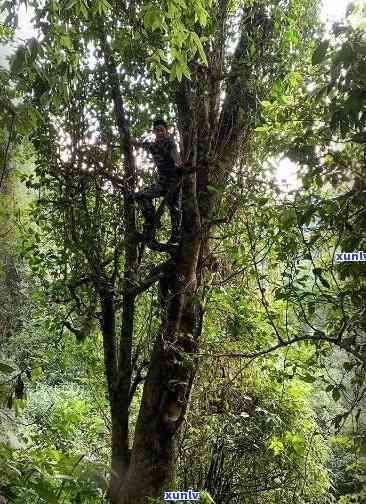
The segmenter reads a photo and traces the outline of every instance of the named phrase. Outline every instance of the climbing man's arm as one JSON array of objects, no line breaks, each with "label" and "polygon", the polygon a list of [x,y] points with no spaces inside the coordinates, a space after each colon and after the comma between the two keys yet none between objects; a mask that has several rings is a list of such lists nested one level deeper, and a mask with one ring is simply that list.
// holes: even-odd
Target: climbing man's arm
[{"label": "climbing man's arm", "polygon": [[130,140],[131,145],[136,148],[144,148],[144,149],[149,151],[150,150],[151,142],[145,141],[141,141],[137,139],[132,137]]},{"label": "climbing man's arm", "polygon": [[177,167],[178,167],[182,164],[181,161],[180,156],[177,149],[176,143],[172,140],[171,143],[170,154],[172,159],[173,159],[176,166]]}]

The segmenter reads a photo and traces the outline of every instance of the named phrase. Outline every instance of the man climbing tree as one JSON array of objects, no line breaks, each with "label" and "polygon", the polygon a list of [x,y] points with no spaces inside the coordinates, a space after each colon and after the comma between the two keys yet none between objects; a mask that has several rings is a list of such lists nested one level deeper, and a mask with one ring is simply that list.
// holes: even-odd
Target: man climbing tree
[{"label": "man climbing tree", "polygon": [[150,241],[154,240],[156,227],[159,225],[159,219],[156,213],[152,200],[163,196],[167,203],[170,213],[172,230],[170,239],[166,245],[177,246],[180,240],[181,212],[181,188],[179,170],[181,166],[179,156],[175,142],[168,134],[167,123],[162,119],[155,119],[153,123],[153,130],[156,138],[155,142],[131,140],[132,145],[138,148],[140,147],[152,154],[155,163],[158,169],[159,177],[158,182],[144,192],[137,193],[135,197],[142,203],[144,216],[146,220],[146,233],[145,238]]}]

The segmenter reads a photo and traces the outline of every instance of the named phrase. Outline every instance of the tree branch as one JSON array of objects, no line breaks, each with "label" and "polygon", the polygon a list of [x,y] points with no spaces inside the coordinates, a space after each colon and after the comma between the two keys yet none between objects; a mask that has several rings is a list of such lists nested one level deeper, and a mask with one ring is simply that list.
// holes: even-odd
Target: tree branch
[{"label": "tree branch", "polygon": [[142,371],[149,365],[149,361],[144,360],[140,365],[137,370],[136,372],[136,376],[131,385],[128,402],[129,407],[131,403],[138,386],[144,379],[142,375]]},{"label": "tree branch", "polygon": [[301,336],[288,340],[283,340],[277,344],[265,350],[251,353],[231,352],[211,354],[201,352],[193,355],[204,357],[214,357],[216,358],[223,357],[244,358],[253,359],[267,355],[280,349],[303,341],[324,342],[329,342],[345,350],[353,355],[358,360],[363,363],[365,363],[365,356],[352,349],[351,346],[338,340],[338,337],[327,336],[323,333],[318,333],[322,335],[311,335]]},{"label": "tree branch", "polygon": [[[124,198],[124,213],[125,233],[124,237],[125,251],[124,278],[122,308],[122,323],[118,351],[117,372],[118,376],[113,386],[113,394],[111,398],[112,426],[112,475],[114,470],[113,460],[117,461],[127,469],[130,460],[129,441],[129,410],[128,405],[132,374],[132,346],[134,327],[135,295],[128,292],[132,286],[137,266],[137,243],[134,201],[126,195],[134,192],[136,185],[136,177],[135,160],[130,142],[128,124],[123,102],[116,62],[107,39],[103,18],[99,16],[97,20],[101,48],[104,57],[110,90],[114,106],[114,113],[119,135],[119,142],[124,162],[124,176],[123,180]],[[110,484],[119,486],[119,470],[112,476],[112,480],[118,480]],[[108,361],[106,357],[105,364],[108,373]],[[116,270],[112,275],[116,279]]]},{"label": "tree branch", "polygon": [[156,282],[160,280],[169,270],[173,263],[171,260],[169,260],[153,268],[149,275],[138,285],[134,287],[127,290],[127,294],[137,296],[135,295],[140,294],[145,291]]},{"label": "tree branch", "polygon": [[9,135],[4,154],[4,159],[1,176],[0,181],[0,192],[3,182],[7,166],[7,161],[10,147],[12,139],[13,129],[14,124],[15,120],[15,113],[13,112],[10,126]]}]

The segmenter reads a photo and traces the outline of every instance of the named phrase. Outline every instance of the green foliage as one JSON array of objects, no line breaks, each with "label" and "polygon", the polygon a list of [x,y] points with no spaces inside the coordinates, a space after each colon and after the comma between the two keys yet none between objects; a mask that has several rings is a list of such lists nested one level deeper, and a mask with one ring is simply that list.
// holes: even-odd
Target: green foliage
[{"label": "green foliage", "polygon": [[[225,370],[225,377],[219,381],[218,366],[213,366],[207,377],[208,368],[202,367],[200,380],[193,400],[192,431],[182,448],[180,464],[180,481],[187,481],[199,488],[205,483],[215,502],[221,502],[231,498],[232,502],[250,503],[254,494],[265,502],[292,502],[295,494],[297,502],[325,503],[329,485],[327,472],[324,466],[320,469],[327,457],[327,448],[321,437],[309,400],[309,391],[298,382],[287,385],[276,385],[255,367],[249,370],[223,359],[220,364]],[[233,384],[232,378],[240,373],[243,389]],[[303,470],[308,475],[302,478]]]},{"label": "green foliage", "polygon": [[[69,382],[65,385],[51,386],[38,382],[34,387],[33,382],[40,377],[39,368],[35,368],[25,383],[28,398],[19,410],[19,399],[14,400],[12,406],[19,423],[15,419],[11,409],[1,409],[0,414],[6,421],[0,431],[0,458],[2,495],[16,503],[59,502],[60,497],[69,504],[79,501],[90,503],[101,503],[106,489],[105,472],[107,459],[101,448],[105,443],[106,428],[103,421],[95,409],[94,399],[89,398],[82,387],[76,386]],[[7,378],[8,388],[0,390],[7,398],[11,388],[11,381]],[[7,365],[7,371],[18,372],[14,367]]]}]

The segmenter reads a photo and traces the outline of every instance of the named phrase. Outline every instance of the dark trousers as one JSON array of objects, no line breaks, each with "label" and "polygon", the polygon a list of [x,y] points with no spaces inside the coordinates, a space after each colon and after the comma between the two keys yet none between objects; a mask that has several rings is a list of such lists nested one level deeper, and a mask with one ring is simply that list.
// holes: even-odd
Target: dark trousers
[{"label": "dark trousers", "polygon": [[181,187],[177,178],[173,177],[170,178],[160,177],[157,183],[152,186],[145,191],[137,194],[137,199],[141,201],[143,214],[148,224],[148,228],[147,232],[150,234],[155,234],[155,229],[158,224],[156,212],[153,203],[153,199],[163,197],[166,201],[170,213],[172,230],[170,240],[175,241],[179,240],[180,234],[182,214],[181,209]]}]

